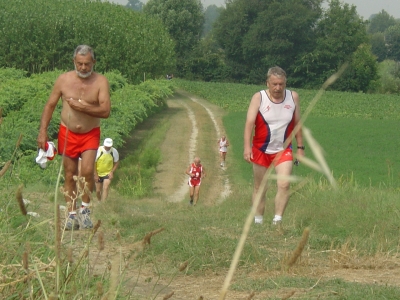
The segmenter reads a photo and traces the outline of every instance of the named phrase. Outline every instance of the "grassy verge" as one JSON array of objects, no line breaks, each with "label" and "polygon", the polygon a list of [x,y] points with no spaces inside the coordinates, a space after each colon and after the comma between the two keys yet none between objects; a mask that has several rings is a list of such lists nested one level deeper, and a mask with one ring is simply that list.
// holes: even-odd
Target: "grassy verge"
[{"label": "grassy verge", "polygon": [[[74,233],[73,238],[64,233],[62,239],[54,229],[57,217],[50,221],[44,216],[36,218],[21,213],[16,188],[4,189],[0,204],[2,217],[0,221],[1,249],[1,275],[0,291],[5,299],[58,299],[52,293],[59,284],[59,299],[100,298],[106,294],[113,299],[142,299],[132,291],[136,284],[133,275],[145,268],[153,270],[147,282],[150,289],[160,277],[167,285],[183,269],[186,275],[200,276],[215,276],[226,274],[250,208],[250,197],[252,189],[251,166],[243,162],[241,136],[244,118],[231,112],[223,120],[232,145],[229,154],[230,166],[227,171],[232,179],[233,193],[221,204],[213,207],[197,206],[194,211],[185,203],[167,203],[150,192],[142,193],[138,186],[147,187],[149,184],[132,184],[132,189],[116,195],[116,200],[95,208],[94,217],[103,221],[96,240],[90,241],[91,233]],[[338,189],[333,189],[323,177],[316,178],[308,173],[303,173],[303,182],[293,184],[291,199],[284,219],[285,231],[283,235],[272,229],[267,222],[263,226],[251,227],[231,289],[236,291],[257,292],[268,291],[270,295],[264,299],[281,299],[295,293],[297,299],[395,299],[400,293],[400,288],[387,283],[386,278],[376,284],[364,284],[332,278],[336,270],[358,271],[361,278],[363,272],[386,273],[398,268],[397,255],[399,248],[398,226],[400,215],[398,192],[383,185],[359,185],[353,180],[338,180]],[[160,156],[154,153],[155,146],[161,141],[169,124],[161,121],[155,129],[147,132],[136,145],[133,157],[127,155],[121,163],[119,182],[123,182],[125,174],[138,174],[138,163],[142,166],[139,178],[151,179]],[[28,205],[28,210],[44,212],[52,206],[53,191],[37,196],[38,188],[28,186],[21,196],[38,200]],[[309,241],[295,264],[290,267],[288,262],[293,255],[306,227],[310,230]],[[275,189],[272,183],[267,195],[266,220],[272,219],[273,197]],[[108,252],[109,257],[102,257],[104,243],[113,250]],[[351,123],[356,133],[365,122]],[[102,271],[101,276],[93,276],[93,271],[97,266]],[[53,266],[56,256],[60,258],[59,271]],[[87,257],[87,246],[96,257]],[[161,291],[155,288],[152,299]],[[153,196],[151,200],[137,196]],[[187,261],[187,268],[180,268]],[[122,287],[130,278],[129,285]],[[344,138],[338,135],[337,142]]]}]

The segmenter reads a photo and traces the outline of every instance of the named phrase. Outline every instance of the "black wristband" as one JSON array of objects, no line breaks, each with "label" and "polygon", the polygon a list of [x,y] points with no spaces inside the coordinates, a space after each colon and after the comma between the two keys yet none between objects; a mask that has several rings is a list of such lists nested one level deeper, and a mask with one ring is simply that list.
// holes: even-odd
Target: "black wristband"
[{"label": "black wristband", "polygon": [[300,149],[305,150],[305,146],[297,146],[297,149]]}]

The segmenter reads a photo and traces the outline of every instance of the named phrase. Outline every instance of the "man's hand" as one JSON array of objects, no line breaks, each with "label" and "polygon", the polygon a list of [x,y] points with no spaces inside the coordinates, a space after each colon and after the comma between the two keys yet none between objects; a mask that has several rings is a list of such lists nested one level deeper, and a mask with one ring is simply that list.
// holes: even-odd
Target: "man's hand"
[{"label": "man's hand", "polygon": [[244,152],[243,157],[244,155],[244,159],[248,162],[251,163],[251,161],[253,158],[252,152],[250,147],[249,149],[245,149]]},{"label": "man's hand", "polygon": [[37,138],[37,144],[38,148],[43,149],[45,151],[46,144],[48,140],[47,132],[39,132],[39,134]]},{"label": "man's hand", "polygon": [[82,111],[82,110],[84,107],[85,106],[83,102],[85,102],[84,101],[80,99],[78,100],[71,98],[66,98],[65,100],[71,108],[78,111]]}]

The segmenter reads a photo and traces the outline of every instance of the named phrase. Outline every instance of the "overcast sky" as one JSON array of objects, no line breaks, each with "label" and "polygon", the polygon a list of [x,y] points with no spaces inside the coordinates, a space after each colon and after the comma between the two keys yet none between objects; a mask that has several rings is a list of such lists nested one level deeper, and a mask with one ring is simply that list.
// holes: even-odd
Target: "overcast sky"
[{"label": "overcast sky", "polygon": [[[379,13],[382,9],[384,10],[397,19],[400,19],[400,0],[342,0],[342,2],[355,5],[357,8],[357,13],[365,19],[368,19],[373,14]],[[203,7],[206,7],[212,4],[219,6],[223,6],[226,0],[202,0]],[[128,0],[113,0],[110,2],[126,5],[128,2]],[[141,2],[146,3],[148,0],[141,0]]]}]

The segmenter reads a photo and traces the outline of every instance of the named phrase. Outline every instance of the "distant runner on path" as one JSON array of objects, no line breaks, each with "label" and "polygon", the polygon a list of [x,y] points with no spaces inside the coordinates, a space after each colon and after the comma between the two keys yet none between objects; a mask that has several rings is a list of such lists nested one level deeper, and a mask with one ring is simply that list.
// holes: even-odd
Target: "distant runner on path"
[{"label": "distant runner on path", "polygon": [[226,136],[222,136],[218,141],[217,143],[219,144],[220,162],[220,166],[223,167],[225,166],[225,162],[227,150],[227,147],[230,145],[228,139],[227,141]]},{"label": "distant runner on path", "polygon": [[201,164],[201,161],[199,157],[195,157],[194,162],[187,168],[185,173],[190,176],[188,182],[188,184],[190,188],[190,200],[189,204],[192,205],[196,205],[199,197],[199,192],[201,183],[201,179],[205,177],[206,173],[204,168]]}]

